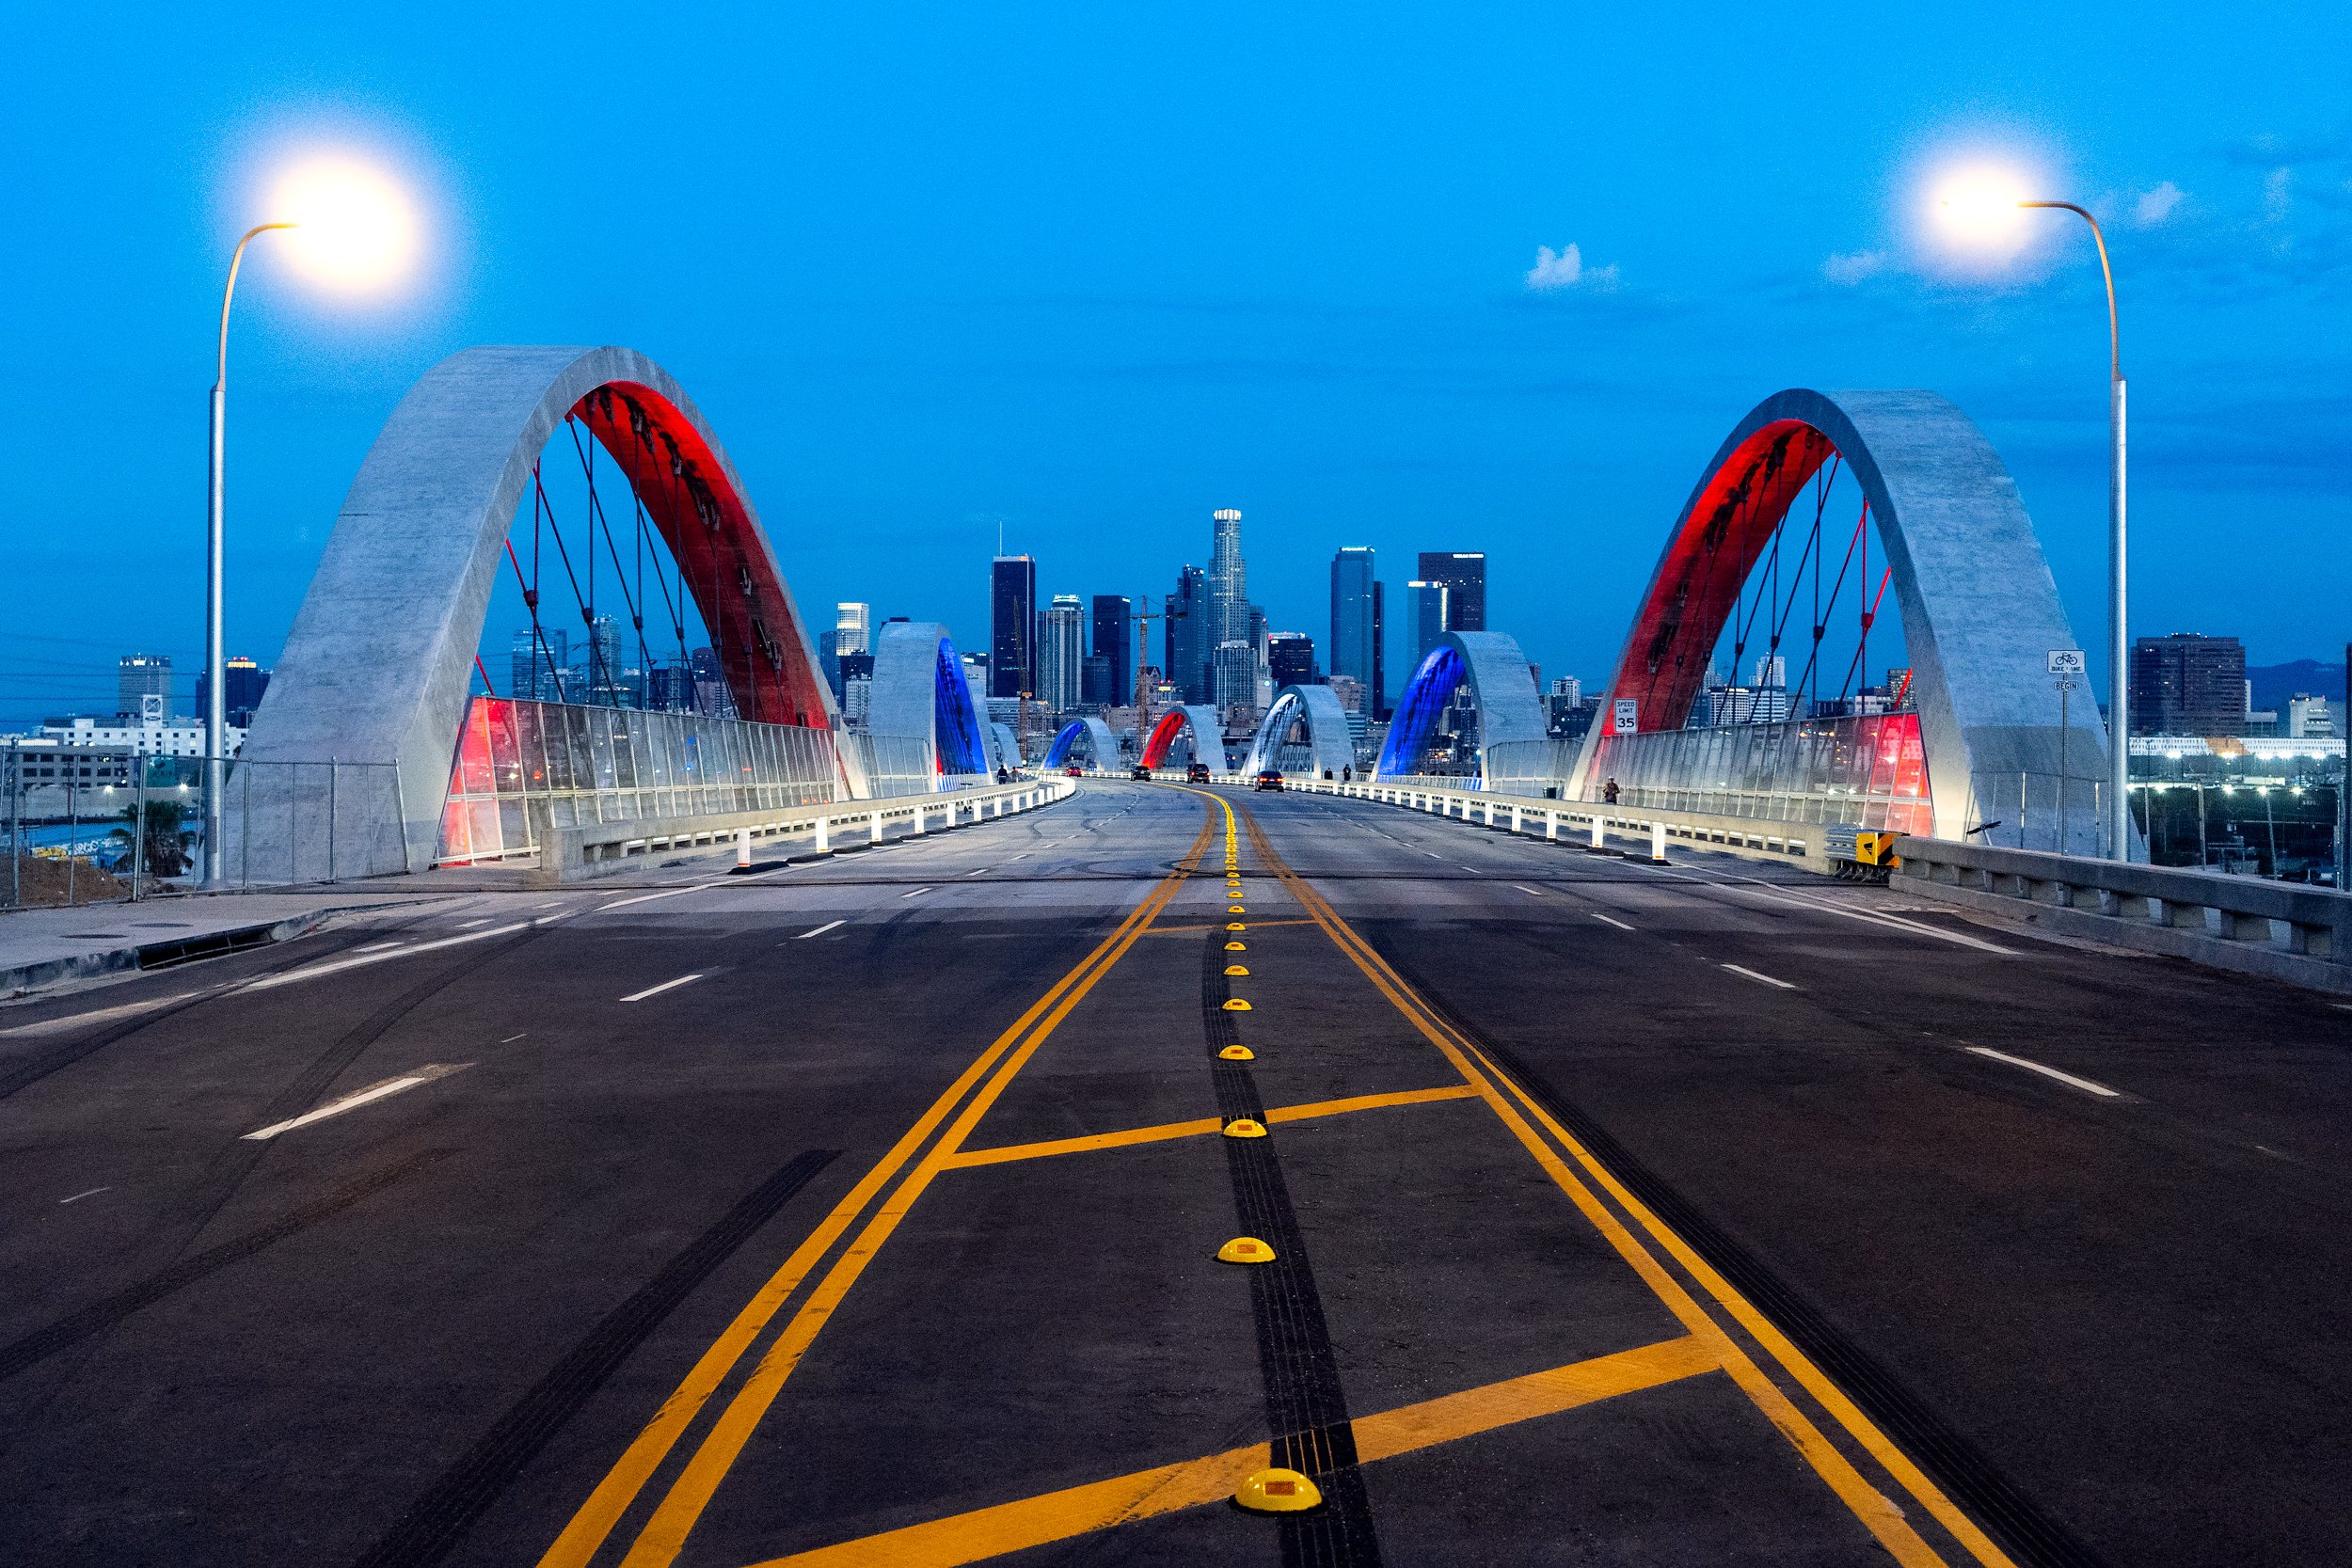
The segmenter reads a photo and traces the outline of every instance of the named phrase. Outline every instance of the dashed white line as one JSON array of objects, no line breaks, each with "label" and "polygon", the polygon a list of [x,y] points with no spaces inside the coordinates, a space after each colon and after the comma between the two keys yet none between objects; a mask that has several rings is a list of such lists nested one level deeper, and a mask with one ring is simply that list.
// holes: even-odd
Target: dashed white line
[{"label": "dashed white line", "polygon": [[801,934],[790,940],[807,940],[822,935],[846,924],[845,920],[837,919]]},{"label": "dashed white line", "polygon": [[1591,912],[1594,917],[1618,929],[1629,932],[1636,930],[1634,927],[1596,911]]},{"label": "dashed white line", "polygon": [[901,899],[913,897],[934,890],[932,887],[928,886],[913,889],[898,895]]},{"label": "dashed white line", "polygon": [[85,1197],[97,1195],[113,1189],[108,1185],[85,1191],[58,1200],[60,1206],[73,1202]]},{"label": "dashed white line", "polygon": [[403,944],[395,940],[364,944],[352,950],[357,953],[368,953],[380,951],[400,946]]},{"label": "dashed white line", "polygon": [[503,1038],[497,1042],[501,1044],[512,1043],[527,1037],[527,1031]]},{"label": "dashed white line", "polygon": [[1784,990],[1794,990],[1801,989],[1793,984],[1736,964],[1724,963],[1720,966],[1724,970]]},{"label": "dashed white line", "polygon": [[242,990],[263,990],[342,972],[389,959],[505,935],[530,928],[531,923],[516,923],[425,942],[400,946],[362,956],[326,962],[279,974],[263,977],[248,983]]},{"label": "dashed white line", "polygon": [[2118,1098],[2121,1092],[2110,1087],[2025,1058],[1979,1046],[1970,1046],[1965,1048],[1970,1053],[2042,1075],[2098,1097]]},{"label": "dashed white line", "polygon": [[308,1113],[245,1134],[242,1141],[266,1141],[283,1133],[340,1115],[463,1069],[471,1064],[427,1064],[411,1073],[385,1081],[349,1094]]},{"label": "dashed white line", "polygon": [[698,973],[684,975],[622,997],[617,1000],[623,1003],[634,1003],[675,989],[704,977]]},{"label": "dashed white line", "polygon": [[993,869],[993,867],[983,866],[964,874],[968,877],[977,876],[984,874]]},{"label": "dashed white line", "polygon": [[1529,887],[1522,884],[1509,884],[1516,889],[1527,894],[1532,896],[1544,896],[1540,890]]},{"label": "dashed white line", "polygon": [[474,919],[458,923],[455,928],[460,929],[467,929],[489,923],[491,917],[481,917]]}]

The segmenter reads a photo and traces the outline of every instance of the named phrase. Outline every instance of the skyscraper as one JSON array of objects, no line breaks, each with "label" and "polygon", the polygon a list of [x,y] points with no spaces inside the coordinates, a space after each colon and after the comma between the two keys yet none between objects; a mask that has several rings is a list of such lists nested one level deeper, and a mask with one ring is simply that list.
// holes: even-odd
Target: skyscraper
[{"label": "skyscraper", "polygon": [[1057,594],[1041,617],[1037,650],[1039,664],[1038,681],[1032,691],[1049,713],[1058,715],[1076,707],[1082,699],[1085,616],[1080,599],[1075,594]]},{"label": "skyscraper", "polygon": [[1353,678],[1368,694],[1375,689],[1375,670],[1377,663],[1378,622],[1375,602],[1376,582],[1374,549],[1367,547],[1342,547],[1333,558],[1331,568],[1330,624],[1326,657],[1329,673]]},{"label": "skyscraper", "polygon": [[1036,562],[1028,555],[994,557],[992,566],[991,601],[992,623],[990,696],[1017,699],[1024,691],[1035,691]]},{"label": "skyscraper", "polygon": [[1373,584],[1373,608],[1372,674],[1364,711],[1375,720],[1387,720],[1390,712],[1385,684],[1385,586],[1375,578]]},{"label": "skyscraper", "polygon": [[1188,565],[1182,568],[1174,590],[1164,608],[1167,613],[1164,633],[1167,653],[1164,673],[1186,703],[1204,703],[1211,700],[1212,683],[1209,667],[1215,641],[1206,574],[1200,568]]},{"label": "skyscraper", "polygon": [[[268,685],[271,672],[260,668],[257,662],[249,657],[238,656],[225,660],[225,720],[231,727],[247,728]],[[201,672],[198,674],[195,711],[199,717],[208,711],[209,674]],[[527,690],[508,695],[530,695]]]},{"label": "skyscraper", "polygon": [[1245,641],[1232,641],[1218,644],[1215,652],[1212,675],[1213,689],[1212,700],[1220,710],[1229,714],[1234,709],[1254,710],[1257,705],[1258,666],[1254,649]]},{"label": "skyscraper", "polygon": [[1313,640],[1304,633],[1279,632],[1268,635],[1268,666],[1271,682],[1277,690],[1286,686],[1313,684],[1315,679],[1315,651]]},{"label": "skyscraper", "polygon": [[838,602],[836,606],[836,620],[834,640],[834,650],[836,655],[870,653],[871,605],[864,602]]},{"label": "skyscraper", "polygon": [[1449,585],[1440,581],[1414,580],[1406,585],[1406,614],[1411,655],[1406,679],[1416,671],[1445,631],[1452,629]]},{"label": "skyscraper", "polygon": [[1239,543],[1239,524],[1243,514],[1229,507],[1213,513],[1213,550],[1208,580],[1212,625],[1212,646],[1230,641],[1248,641],[1249,635],[1246,568]]},{"label": "skyscraper", "polygon": [[135,716],[142,712],[142,698],[155,694],[163,699],[163,711],[167,717],[173,710],[171,696],[172,663],[169,656],[135,654],[120,657],[118,663],[119,714]]},{"label": "skyscraper", "polygon": [[1482,631],[1486,629],[1486,560],[1485,552],[1423,552],[1419,553],[1420,578],[1422,581],[1443,583],[1448,591],[1446,631]]},{"label": "skyscraper", "polygon": [[1107,658],[1106,696],[1095,699],[1114,705],[1133,702],[1135,649],[1133,645],[1132,605],[1127,596],[1097,594],[1091,600],[1091,654]]},{"label": "skyscraper", "polygon": [[2233,736],[2244,733],[2246,706],[2245,653],[2238,638],[2176,634],[2168,637],[2137,639],[2132,651],[2130,702],[2132,727],[2137,735]]}]

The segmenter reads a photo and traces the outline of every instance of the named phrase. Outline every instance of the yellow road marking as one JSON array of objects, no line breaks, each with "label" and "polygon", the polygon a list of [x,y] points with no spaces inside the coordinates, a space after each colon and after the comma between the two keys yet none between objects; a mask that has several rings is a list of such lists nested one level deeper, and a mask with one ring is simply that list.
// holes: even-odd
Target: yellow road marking
[{"label": "yellow road marking", "polygon": [[1372,983],[1464,1074],[1521,1143],[1677,1316],[1720,1357],[1725,1370],[1897,1560],[1910,1568],[1928,1568],[1944,1560],[1729,1337],[1534,1131],[1517,1107],[1523,1105],[1600,1185],[1790,1372],[1886,1470],[1987,1568],[2015,1568],[2010,1560],[1800,1351],[1674,1232],[1621,1186],[1591,1154],[1473,1045],[1452,1030],[1315,890],[1277,856],[1253,817],[1248,827],[1262,858]]},{"label": "yellow road marking", "polygon": [[1193,851],[1098,952],[1102,958],[1057,999],[995,1070],[827,1272],[720,1415],[622,1561],[622,1568],[664,1568],[675,1560],[692,1528],[809,1345],[865,1268],[966,1136],[1065,1017],[1132,946],[1152,916],[1171,899],[1209,842],[1210,827],[1206,823]]},{"label": "yellow road marking", "polygon": [[[1226,928],[1221,923],[1205,925],[1156,926],[1146,931],[1145,935],[1192,934]],[[1317,923],[1310,919],[1283,919],[1279,920],[1259,920],[1248,923],[1255,928],[1297,926],[1311,926]]]},{"label": "yellow road marking", "polygon": [[[949,1568],[1086,1534],[1135,1520],[1225,1501],[1249,1474],[1270,1464],[1270,1445],[1258,1444],[768,1560],[753,1568]],[[1715,1370],[1718,1363],[1698,1340],[1688,1336],[1354,1419],[1352,1427],[1360,1462],[1370,1463]]]},{"label": "yellow road marking", "polygon": [[587,1498],[540,1560],[537,1568],[585,1568],[711,1396],[819,1260],[977,1081],[1047,1009],[1081,984],[1087,987],[1121,955],[1181,887],[1183,879],[1213,842],[1214,817],[1208,818],[1185,859],[1117,927],[1027,1009],[972,1062],[765,1283],[701,1357]]},{"label": "yellow road marking", "polygon": [[[1070,1138],[961,1151],[943,1161],[943,1168],[960,1168],[1051,1157],[1216,1133],[1224,1126],[1219,1118],[1210,1117]],[[1271,1108],[1263,1119],[1269,1123],[1299,1121],[1374,1109],[1474,1098],[1478,1091],[1467,1084],[1443,1087],[1350,1098]]]}]

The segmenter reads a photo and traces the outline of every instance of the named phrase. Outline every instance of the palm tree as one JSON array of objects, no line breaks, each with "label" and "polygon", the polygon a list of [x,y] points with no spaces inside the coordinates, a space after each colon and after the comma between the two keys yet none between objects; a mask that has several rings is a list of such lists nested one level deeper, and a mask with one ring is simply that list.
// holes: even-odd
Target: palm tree
[{"label": "palm tree", "polygon": [[193,866],[192,849],[199,835],[189,822],[192,814],[176,794],[148,798],[143,806],[135,802],[119,813],[123,825],[113,829],[109,836],[123,843],[128,853],[137,846],[143,818],[144,847],[127,856],[135,866],[142,863],[147,876],[157,878],[183,876]]}]

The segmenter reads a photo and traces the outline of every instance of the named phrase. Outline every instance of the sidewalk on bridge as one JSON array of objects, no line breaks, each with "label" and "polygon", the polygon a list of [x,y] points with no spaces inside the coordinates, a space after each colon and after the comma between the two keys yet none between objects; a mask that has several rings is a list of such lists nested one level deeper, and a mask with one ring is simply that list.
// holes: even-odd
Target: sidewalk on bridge
[{"label": "sidewalk on bridge", "polygon": [[416,890],[343,885],[258,894],[187,895],[69,907],[38,907],[0,912],[0,1002],[289,939],[313,930],[334,915],[450,896],[448,889]]}]

